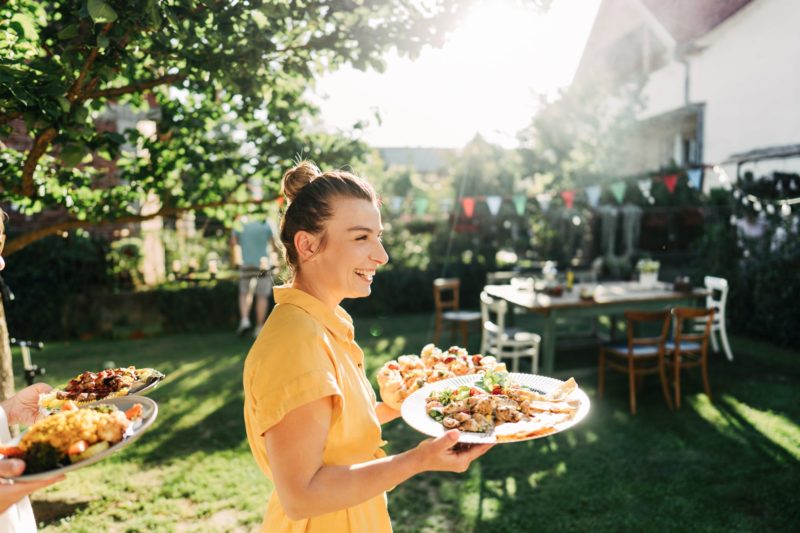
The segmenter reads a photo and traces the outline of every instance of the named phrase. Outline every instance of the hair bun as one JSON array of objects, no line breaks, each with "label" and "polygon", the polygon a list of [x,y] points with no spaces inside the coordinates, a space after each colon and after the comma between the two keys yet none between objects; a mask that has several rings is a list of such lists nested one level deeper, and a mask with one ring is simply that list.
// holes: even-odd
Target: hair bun
[{"label": "hair bun", "polygon": [[292,202],[303,188],[321,174],[319,168],[311,161],[305,160],[285,172],[282,178],[281,190],[281,194],[284,195],[288,202]]}]

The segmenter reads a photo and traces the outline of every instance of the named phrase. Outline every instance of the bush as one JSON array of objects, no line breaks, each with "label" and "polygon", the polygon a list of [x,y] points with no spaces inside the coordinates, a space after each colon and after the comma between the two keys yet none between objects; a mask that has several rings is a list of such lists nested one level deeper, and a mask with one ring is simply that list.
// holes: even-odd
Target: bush
[{"label": "bush", "polygon": [[203,331],[236,327],[238,313],[238,281],[221,280],[209,284],[190,286],[181,285],[162,287],[151,291],[156,294],[157,308],[163,319],[164,330],[168,332]]},{"label": "bush", "polygon": [[796,310],[796,295],[800,293],[800,245],[796,239],[787,241],[779,250],[767,253],[745,255],[737,244],[736,231],[723,216],[718,220],[707,225],[704,237],[698,242],[699,248],[693,281],[695,285],[702,286],[704,275],[723,277],[729,281],[730,291],[726,311],[728,318],[728,331],[733,334],[760,337],[785,346],[800,346],[800,314]]},{"label": "bush", "polygon": [[6,306],[9,331],[12,337],[40,340],[60,339],[72,336],[64,310],[71,295],[88,293],[108,288],[111,284],[107,260],[108,246],[105,241],[88,236],[85,232],[77,232],[65,238],[52,236],[35,242],[7,258],[8,267],[3,272],[4,279],[15,295],[15,300]]}]

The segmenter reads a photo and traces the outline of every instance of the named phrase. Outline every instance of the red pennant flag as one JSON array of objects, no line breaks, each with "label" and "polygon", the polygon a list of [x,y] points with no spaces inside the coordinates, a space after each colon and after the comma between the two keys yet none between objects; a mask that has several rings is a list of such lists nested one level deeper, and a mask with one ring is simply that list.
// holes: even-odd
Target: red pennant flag
[{"label": "red pennant flag", "polygon": [[467,218],[472,218],[474,213],[475,203],[475,199],[471,197],[465,197],[461,200],[463,211]]},{"label": "red pennant flag", "polygon": [[672,175],[664,176],[663,180],[665,185],[670,193],[674,193],[676,186],[678,177],[676,173]]},{"label": "red pennant flag", "polygon": [[572,209],[574,204],[574,191],[570,190],[571,191],[565,191],[561,192],[561,196],[565,204],[568,209]]},{"label": "red pennant flag", "polygon": [[284,203],[285,197],[281,195],[277,199],[277,204],[279,208],[282,207],[283,203]]}]

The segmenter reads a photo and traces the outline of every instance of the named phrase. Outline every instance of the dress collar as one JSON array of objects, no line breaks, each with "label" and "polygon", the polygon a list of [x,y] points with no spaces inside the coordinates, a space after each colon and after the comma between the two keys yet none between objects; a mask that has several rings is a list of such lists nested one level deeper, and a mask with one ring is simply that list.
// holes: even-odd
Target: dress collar
[{"label": "dress collar", "polygon": [[349,341],[354,340],[354,328],[352,318],[341,306],[337,306],[335,311],[331,311],[323,302],[306,292],[286,285],[274,287],[273,292],[276,305],[289,304],[299,307],[322,322],[325,327],[336,336]]}]

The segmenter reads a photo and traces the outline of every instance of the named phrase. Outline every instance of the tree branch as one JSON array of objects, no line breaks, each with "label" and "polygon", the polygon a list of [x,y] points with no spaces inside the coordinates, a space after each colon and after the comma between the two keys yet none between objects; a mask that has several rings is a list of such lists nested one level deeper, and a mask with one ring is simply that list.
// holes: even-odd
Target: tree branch
[{"label": "tree branch", "polygon": [[22,112],[15,112],[5,115],[0,115],[0,125],[10,122],[22,116]]},{"label": "tree branch", "polygon": [[[88,74],[96,59],[99,51],[99,47],[93,47],[90,52],[80,72],[78,77],[70,89],[67,94],[67,98],[71,104],[72,103],[79,99],[85,99],[81,93],[82,84]],[[106,35],[110,30],[114,23],[109,22],[104,25],[100,35]]]},{"label": "tree branch", "polygon": [[98,221],[69,219],[57,222],[49,226],[30,231],[21,235],[13,240],[7,242],[3,251],[3,256],[9,256],[29,245],[47,236],[62,233],[66,231],[82,228],[92,228],[113,225],[141,222],[162,216],[174,216],[189,211],[231,205],[247,205],[269,203],[279,198],[275,197],[267,200],[258,200],[252,199],[244,201],[220,201],[186,207],[164,207],[156,212],[144,215],[129,215],[112,220]]},{"label": "tree branch", "polygon": [[125,94],[135,93],[161,85],[166,84],[171,84],[186,78],[187,74],[173,74],[160,77],[152,80],[148,80],[122,87],[113,88],[90,92],[85,95],[86,98],[94,98],[119,96]]},{"label": "tree branch", "polygon": [[39,133],[36,137],[23,166],[22,181],[22,194],[27,197],[32,197],[34,193],[33,175],[39,160],[46,151],[53,139],[57,136],[58,130],[52,126]]}]

